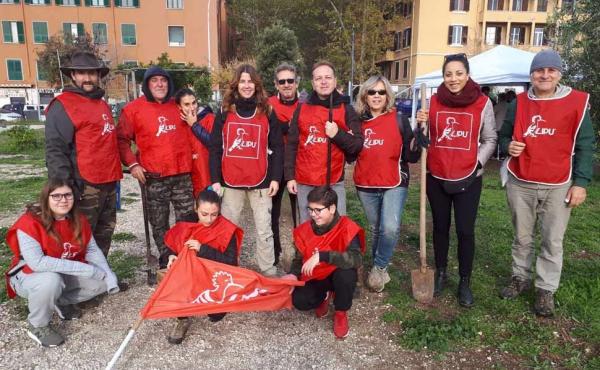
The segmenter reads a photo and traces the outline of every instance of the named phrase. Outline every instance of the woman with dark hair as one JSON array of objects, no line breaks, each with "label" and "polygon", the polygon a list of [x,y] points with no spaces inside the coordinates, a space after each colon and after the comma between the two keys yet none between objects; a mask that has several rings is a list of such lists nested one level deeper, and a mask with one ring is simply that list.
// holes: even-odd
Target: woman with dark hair
[{"label": "woman with dark hair", "polygon": [[408,162],[417,162],[420,152],[419,147],[414,144],[414,136],[408,119],[399,115],[394,107],[394,95],[389,81],[384,76],[373,76],[362,84],[356,99],[355,109],[360,117],[362,130],[365,140],[354,170],[354,180],[359,198],[370,226],[372,238],[373,265],[366,283],[372,291],[381,292],[390,279],[387,269],[398,240],[403,210],[408,193],[409,171]]},{"label": "woman with dark hair", "polygon": [[28,300],[29,313],[28,318],[29,325],[27,334],[40,345],[47,347],[59,346],[65,339],[49,325],[54,310],[63,321],[79,318],[82,314],[75,304],[89,300],[105,292],[114,293],[119,291],[115,274],[110,268],[103,254],[93,238],[91,228],[86,218],[78,212],[72,187],[64,180],[50,179],[42,190],[38,204],[28,206],[26,211],[7,232],[7,242],[14,256],[7,274],[7,292],[9,297],[13,298],[18,295]]},{"label": "woman with dark hair", "polygon": [[276,274],[273,237],[271,222],[272,197],[276,194],[279,188],[279,181],[282,177],[283,156],[283,146],[281,130],[276,117],[267,101],[267,96],[260,78],[255,68],[247,63],[236,68],[235,76],[225,93],[221,110],[216,116],[211,137],[209,160],[212,186],[215,191],[223,194],[222,213],[235,224],[239,224],[246,197],[252,209],[257,230],[256,247],[256,260],[259,269],[264,275],[271,276]]},{"label": "woman with dark hair", "polygon": [[470,282],[475,249],[475,223],[482,186],[483,167],[494,151],[497,138],[493,108],[490,99],[481,92],[481,88],[469,77],[469,63],[465,54],[454,54],[445,57],[443,65],[443,82],[431,98],[429,111],[422,109],[417,114],[417,120],[420,124],[429,120],[429,136],[431,143],[428,150],[427,167],[427,194],[432,212],[433,222],[433,240],[436,269],[434,295],[439,296],[447,282],[447,262],[449,246],[449,233],[451,218],[451,209],[454,208],[454,217],[458,243],[458,256],[460,280],[457,293],[459,305],[470,308],[474,303]]}]

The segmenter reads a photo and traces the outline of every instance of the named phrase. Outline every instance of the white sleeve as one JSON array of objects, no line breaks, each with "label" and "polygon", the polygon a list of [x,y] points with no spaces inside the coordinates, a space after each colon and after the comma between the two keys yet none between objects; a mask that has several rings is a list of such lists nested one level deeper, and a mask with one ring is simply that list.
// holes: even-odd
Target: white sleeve
[{"label": "white sleeve", "polygon": [[480,135],[480,146],[479,144],[477,159],[484,167],[488,160],[494,153],[496,149],[497,134],[495,127],[495,119],[492,102],[488,99],[482,114],[482,125]]},{"label": "white sleeve", "polygon": [[87,250],[85,258],[88,263],[95,266],[100,269],[106,274],[104,279],[107,285],[107,293],[115,293],[119,291],[117,278],[115,274],[110,267],[104,255],[98,246],[93,237],[92,236],[87,246]]}]

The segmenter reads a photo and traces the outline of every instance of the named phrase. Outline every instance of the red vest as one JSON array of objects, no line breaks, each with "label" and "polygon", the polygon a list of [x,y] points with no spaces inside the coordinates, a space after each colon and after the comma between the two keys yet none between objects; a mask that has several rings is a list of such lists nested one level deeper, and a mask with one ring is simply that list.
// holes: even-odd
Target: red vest
[{"label": "red vest", "polygon": [[239,259],[244,231],[238,227],[223,216],[219,216],[211,225],[207,227],[199,223],[178,222],[165,234],[164,241],[167,246],[177,254],[185,247],[184,243],[191,239],[197,240],[201,243],[219,251],[221,253],[225,252],[233,236],[236,235],[237,251],[237,255]]},{"label": "red vest", "polygon": [[74,140],[76,153],[77,167],[82,178],[89,183],[100,184],[117,181],[122,178],[122,173],[117,142],[116,129],[110,109],[103,99],[91,99],[72,92],[64,92],[49,103],[48,110],[54,101],[58,100],[62,105],[65,111],[75,128],[75,135]]},{"label": "red vest", "polygon": [[161,177],[177,175],[191,172],[192,160],[190,129],[181,119],[179,110],[173,99],[163,104],[147,101],[145,97],[140,97],[124,107],[123,111],[135,134],[135,142],[139,151],[138,159],[143,168],[151,172],[158,173]]},{"label": "red vest", "polygon": [[525,143],[526,147],[518,158],[510,157],[508,163],[508,170],[519,180],[536,183],[552,185],[565,184],[571,180],[572,168],[572,156],[574,152],[576,137],[582,123],[589,97],[588,93],[572,90],[566,97],[554,99],[530,99],[526,92],[518,95],[516,109],[513,136],[513,140]]},{"label": "red vest", "polygon": [[[209,166],[209,152],[207,147],[197,138],[191,133],[192,164],[192,170],[191,175],[194,197],[197,197],[200,191],[211,185]],[[209,132],[212,132],[212,129],[215,117],[214,113],[209,113],[198,123]]]},{"label": "red vest", "polygon": [[[37,216],[29,212],[21,216],[7,232],[6,239],[8,245],[13,254],[13,258],[8,271],[9,271],[18,264],[21,258],[17,235],[17,230],[21,230],[40,243],[42,251],[46,256],[77,261],[81,262],[85,262],[86,249],[92,234],[91,228],[85,216],[80,216],[82,244],[78,243],[73,234],[71,225],[68,219],[54,221],[53,227],[61,242],[57,241],[48,234]],[[15,293],[8,283],[9,276],[7,272],[7,293],[10,298],[15,298]],[[26,274],[34,272],[26,264],[22,270]]]},{"label": "red vest", "polygon": [[399,186],[402,179],[400,169],[401,156],[403,143],[403,139],[398,125],[402,123],[397,122],[396,110],[394,109],[389,112],[372,119],[362,122],[362,130],[365,138],[363,148],[358,157],[354,172],[354,181],[356,185],[360,187],[387,188],[393,188]]},{"label": "red vest", "polygon": [[428,150],[427,167],[432,176],[444,180],[457,181],[469,177],[476,169],[479,140],[483,117],[483,111],[488,100],[488,96],[482,95],[473,103],[465,107],[449,107],[442,105],[434,94],[431,99],[429,115],[429,132],[431,143]]},{"label": "red vest", "polygon": [[225,121],[223,125],[223,143],[222,174],[224,182],[229,186],[236,187],[253,187],[262,183],[267,175],[268,165],[268,145],[269,123],[268,117],[263,113],[255,113],[255,115],[249,118],[245,118],[241,117],[235,113],[226,113]]},{"label": "red vest", "polygon": [[[287,104],[283,104],[277,95],[269,97],[268,101],[274,110],[278,120],[283,124],[289,125],[289,124],[298,105],[298,99],[291,105]],[[283,137],[284,144],[288,143],[287,142],[287,134],[284,134]]]},{"label": "red vest", "polygon": [[[340,216],[338,223],[328,232],[322,235],[317,235],[313,232],[310,220],[305,222],[296,228],[293,233],[295,245],[303,257],[303,263],[307,261],[313,254],[315,249],[322,251],[333,251],[342,253],[346,251],[351,241],[358,235],[361,247],[361,252],[365,253],[365,235],[363,229],[346,216]],[[321,262],[314,268],[313,273],[310,277],[303,274],[300,279],[304,281],[313,280],[323,280],[335,270],[337,266],[325,262]]]},{"label": "red vest", "polygon": [[[323,106],[307,104],[302,104],[300,108],[300,112],[298,116],[298,123],[299,138],[295,170],[295,179],[298,183],[307,185],[316,186],[325,185],[326,181],[327,167],[327,137],[325,133],[325,124],[328,120],[329,114],[329,109]],[[338,146],[332,143],[331,148],[331,182],[334,183],[338,182],[342,175],[344,166],[344,153]],[[338,107],[333,109],[333,120],[341,130],[348,131],[348,128],[345,122],[345,107],[343,103]]]}]

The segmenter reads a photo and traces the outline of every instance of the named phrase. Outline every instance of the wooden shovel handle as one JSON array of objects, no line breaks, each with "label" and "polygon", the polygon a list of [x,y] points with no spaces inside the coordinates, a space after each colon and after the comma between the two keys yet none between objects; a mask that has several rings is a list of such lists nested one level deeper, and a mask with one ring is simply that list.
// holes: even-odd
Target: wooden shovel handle
[{"label": "wooden shovel handle", "polygon": [[[420,248],[420,257],[421,271],[425,270],[427,266],[426,257],[426,172],[427,168],[426,164],[427,158],[427,148],[422,148],[420,163],[420,222],[419,226]],[[422,83],[420,87],[421,109],[426,109],[427,102],[426,95],[426,84]],[[425,135],[428,135],[428,122],[424,122],[423,126]]]}]

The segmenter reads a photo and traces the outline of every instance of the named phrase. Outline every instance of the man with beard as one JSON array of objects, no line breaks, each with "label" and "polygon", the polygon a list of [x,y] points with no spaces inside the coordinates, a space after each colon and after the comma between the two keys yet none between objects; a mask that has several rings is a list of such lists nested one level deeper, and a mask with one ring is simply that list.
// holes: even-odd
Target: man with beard
[{"label": "man with beard", "polygon": [[99,80],[108,74],[109,70],[94,54],[84,51],[75,51],[72,56],[69,64],[61,68],[61,72],[71,79],[73,86],[66,87],[61,95],[52,100],[47,109],[45,129],[46,151],[46,163],[48,170],[48,177],[66,180],[70,182],[79,200],[79,208],[86,216],[92,228],[94,238],[105,256],[108,254],[116,222],[116,184],[122,177],[115,126],[110,108],[103,98],[105,91],[99,87]]}]

